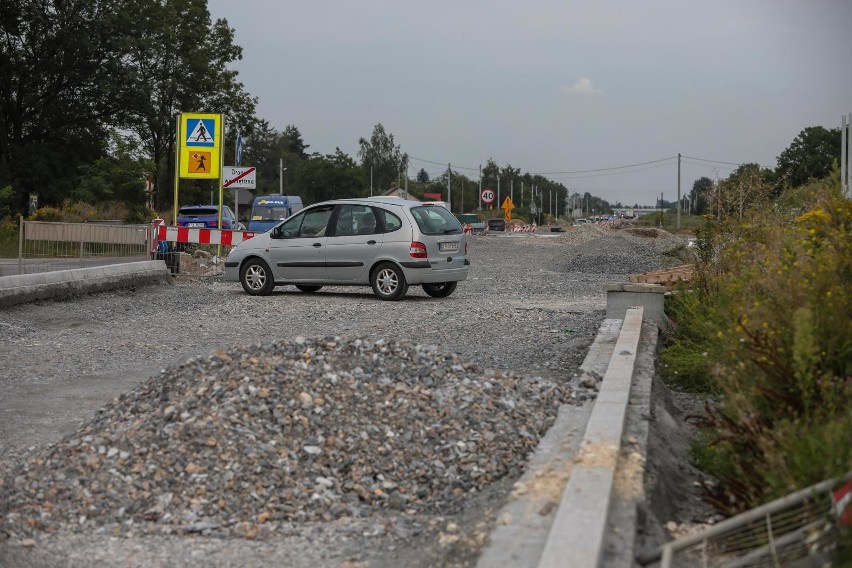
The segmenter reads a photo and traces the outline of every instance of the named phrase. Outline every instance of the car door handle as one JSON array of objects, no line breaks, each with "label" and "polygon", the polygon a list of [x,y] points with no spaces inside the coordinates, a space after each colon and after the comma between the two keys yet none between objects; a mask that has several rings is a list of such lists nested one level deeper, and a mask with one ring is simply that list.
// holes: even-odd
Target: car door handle
[{"label": "car door handle", "polygon": [[321,247],[322,245],[321,243],[317,242],[318,243],[314,243],[312,246],[316,248]]},{"label": "car door handle", "polygon": [[370,245],[374,245],[378,242],[374,240],[370,240],[366,242],[368,243],[366,244]]}]

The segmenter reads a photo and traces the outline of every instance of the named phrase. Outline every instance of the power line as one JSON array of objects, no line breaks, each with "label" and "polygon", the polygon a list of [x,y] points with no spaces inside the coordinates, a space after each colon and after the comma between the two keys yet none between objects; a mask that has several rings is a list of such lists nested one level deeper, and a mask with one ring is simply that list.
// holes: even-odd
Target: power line
[{"label": "power line", "polygon": [[[683,163],[695,166],[709,168],[729,170],[733,170],[738,169],[732,165],[726,167],[724,166],[713,165],[708,163],[703,163],[685,160],[683,160]],[[739,167],[739,165],[736,166]]]},{"label": "power line", "polygon": [[[527,175],[533,175],[562,177],[566,176],[570,179],[580,179],[613,175],[626,174],[664,167],[670,162],[677,160],[677,155],[665,158],[632,164],[602,168],[582,170],[557,171],[545,172],[527,172]],[[685,163],[696,166],[711,167],[706,164],[717,164],[735,166],[732,168],[721,168],[733,170],[745,164],[681,155]],[[445,166],[450,162],[440,162],[416,157],[409,155],[410,160],[441,166]],[[480,168],[452,165],[452,170],[459,170],[480,171]],[[576,175],[578,174],[596,174],[594,175]]]},{"label": "power line", "polygon": [[581,170],[558,172],[539,172],[533,173],[530,175],[557,175],[570,174],[585,173],[600,172],[624,169],[669,161],[677,159],[676,155],[671,157],[639,163],[613,167],[587,170]]},{"label": "power line", "polygon": [[724,164],[728,165],[739,166],[743,165],[743,163],[737,163],[721,161],[699,158],[683,155],[682,158],[686,158],[703,162],[707,162],[719,164]]},{"label": "power line", "polygon": [[[559,174],[548,174],[556,178],[563,177],[570,179],[581,179],[619,175],[630,174],[669,166],[671,164],[665,163],[652,165],[646,167],[638,168],[627,171],[604,171],[601,173],[596,173],[585,175]],[[541,174],[533,174],[536,175],[543,175]]]},{"label": "power line", "polygon": [[[423,159],[415,157],[409,155],[408,158],[418,161],[436,165],[446,166],[450,162],[437,162]],[[455,165],[453,165],[451,169],[461,169],[474,171],[478,171],[479,169],[478,167],[474,168]]]}]

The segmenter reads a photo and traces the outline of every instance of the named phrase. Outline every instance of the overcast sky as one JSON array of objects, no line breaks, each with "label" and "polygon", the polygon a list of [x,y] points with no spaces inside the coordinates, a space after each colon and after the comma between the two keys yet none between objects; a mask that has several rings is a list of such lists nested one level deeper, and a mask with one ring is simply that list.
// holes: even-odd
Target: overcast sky
[{"label": "overcast sky", "polygon": [[[311,152],[332,153],[337,147],[356,159],[359,137],[369,138],[376,123],[381,123],[411,157],[411,178],[423,167],[434,178],[450,163],[473,180],[488,159],[557,180],[571,189],[627,204],[653,204],[662,192],[666,200],[675,201],[677,190],[677,160],[655,162],[683,154],[681,190],[686,193],[700,176],[725,178],[735,166],[698,161],[693,158],[735,163],[752,162],[775,168],[777,156],[808,126],[840,127],[841,115],[852,112],[852,0],[524,0],[438,0],[413,2],[406,0],[208,0],[212,18],[227,18],[244,58],[235,64],[247,92],[259,98],[257,114],[280,131],[289,123],[298,127]],[[554,173],[604,169],[650,162],[656,163],[604,172]]]}]

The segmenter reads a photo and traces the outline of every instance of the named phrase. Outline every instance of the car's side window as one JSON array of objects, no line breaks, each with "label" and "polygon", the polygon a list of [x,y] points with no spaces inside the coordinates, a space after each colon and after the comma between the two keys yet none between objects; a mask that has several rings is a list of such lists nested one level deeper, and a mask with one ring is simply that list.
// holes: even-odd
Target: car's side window
[{"label": "car's side window", "polygon": [[329,207],[313,208],[303,215],[303,220],[299,234],[300,237],[318,237],[325,236],[329,219],[333,210],[333,206],[327,206]]},{"label": "car's side window", "polygon": [[392,232],[397,230],[401,228],[402,222],[400,218],[394,214],[387,210],[379,209],[380,215],[383,221],[385,229],[385,232]]},{"label": "car's side window", "polygon": [[335,228],[335,236],[346,236],[375,234],[377,225],[375,215],[370,207],[362,205],[345,204],[338,207],[340,207]]},{"label": "car's side window", "polygon": [[325,235],[328,222],[334,206],[326,206],[312,209],[294,216],[275,228],[272,236],[276,238],[281,238],[286,239],[304,237],[317,237]]}]

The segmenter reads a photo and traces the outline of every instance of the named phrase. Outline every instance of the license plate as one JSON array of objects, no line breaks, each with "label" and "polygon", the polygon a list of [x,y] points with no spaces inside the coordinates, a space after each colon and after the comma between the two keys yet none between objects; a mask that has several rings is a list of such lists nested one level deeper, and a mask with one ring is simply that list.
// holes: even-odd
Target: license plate
[{"label": "license plate", "polygon": [[205,223],[197,223],[189,222],[191,223],[187,223],[187,227],[192,228],[203,228],[205,227]]},{"label": "license plate", "polygon": [[454,252],[459,250],[459,242],[443,242],[439,244],[439,252]]}]

